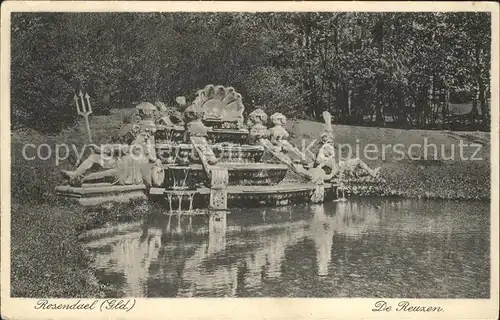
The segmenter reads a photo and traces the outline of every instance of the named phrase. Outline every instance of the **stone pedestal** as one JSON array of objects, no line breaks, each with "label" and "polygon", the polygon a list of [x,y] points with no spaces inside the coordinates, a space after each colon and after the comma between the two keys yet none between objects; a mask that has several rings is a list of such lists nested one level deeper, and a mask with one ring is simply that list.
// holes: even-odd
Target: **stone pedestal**
[{"label": "stone pedestal", "polygon": [[211,167],[211,176],[210,201],[210,209],[221,210],[227,209],[227,189],[229,178],[229,176],[227,168],[215,167]]},{"label": "stone pedestal", "polygon": [[211,188],[210,193],[210,209],[221,210],[223,210],[227,209],[227,189],[221,189]]},{"label": "stone pedestal", "polygon": [[109,183],[103,183],[85,184],[85,183],[80,187],[76,187],[64,185],[58,186],[56,188],[56,194],[73,200],[84,206],[90,206],[99,205],[106,202],[128,202],[137,199],[147,199],[145,192],[147,187],[143,184],[135,185],[113,185]]}]

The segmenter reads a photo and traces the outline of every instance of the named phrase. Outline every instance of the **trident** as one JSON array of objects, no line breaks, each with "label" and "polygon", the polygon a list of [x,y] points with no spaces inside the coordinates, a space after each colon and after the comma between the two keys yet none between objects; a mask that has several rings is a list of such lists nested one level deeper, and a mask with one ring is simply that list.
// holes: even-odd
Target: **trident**
[{"label": "trident", "polygon": [[[92,137],[88,116],[93,113],[92,112],[90,101],[90,97],[87,93],[83,94],[81,90],[80,91],[78,95],[75,92],[74,98],[77,110],[77,114],[83,116],[88,134],[89,142],[92,143]],[[88,110],[86,108],[85,98],[87,100]],[[80,106],[79,99],[81,102],[81,108],[80,110]]]}]

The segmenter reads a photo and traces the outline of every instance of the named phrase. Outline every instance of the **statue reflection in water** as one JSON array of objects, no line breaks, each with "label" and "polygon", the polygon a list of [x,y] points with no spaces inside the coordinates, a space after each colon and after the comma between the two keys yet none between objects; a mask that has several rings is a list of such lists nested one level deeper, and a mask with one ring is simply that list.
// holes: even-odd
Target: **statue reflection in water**
[{"label": "statue reflection in water", "polygon": [[146,284],[148,278],[150,266],[152,262],[157,260],[162,243],[161,237],[162,235],[161,229],[143,227],[141,231],[131,232],[125,235],[121,234],[106,237],[95,240],[87,244],[87,247],[101,251],[96,256],[95,263],[97,269],[105,270],[109,277],[115,277],[119,274],[123,280],[119,288],[123,297],[141,297],[145,296]]},{"label": "statue reflection in water", "polygon": [[[211,213],[207,216],[201,216],[174,214],[162,223],[154,222],[154,226],[148,225],[134,227],[127,233],[112,231],[88,244],[95,249],[97,267],[110,282],[117,283],[116,278],[123,279],[120,288],[124,297],[158,296],[236,296],[245,288],[255,288],[261,286],[263,281],[280,278],[288,271],[284,265],[287,250],[306,238],[313,240],[316,259],[316,274],[321,277],[331,276],[332,268],[332,252],[335,248],[335,236],[358,237],[369,231],[371,225],[379,223],[379,213],[373,205],[352,201],[340,203],[329,203],[310,206],[312,218],[300,217],[293,219],[288,212],[268,212],[265,220],[251,222],[247,219],[233,217],[232,224],[228,224],[228,214],[224,211]],[[165,227],[158,228],[159,223]]]},{"label": "statue reflection in water", "polygon": [[370,227],[377,224],[380,219],[375,207],[369,204],[361,204],[355,201],[337,202],[334,207],[328,208],[333,214],[326,215],[324,204],[311,206],[313,213],[313,217],[310,227],[310,237],[314,240],[315,244],[317,265],[317,276],[327,276],[329,273],[328,269],[331,263],[332,256],[332,252],[335,248],[333,239],[335,235],[340,235],[358,237],[369,231]]},{"label": "statue reflection in water", "polygon": [[314,213],[310,228],[312,235],[311,235],[315,243],[317,266],[317,275],[322,276],[328,276],[328,269],[331,259],[331,253],[333,241],[334,228],[332,226],[332,217],[327,216],[325,212],[325,208],[323,204],[319,204],[311,207]]},{"label": "statue reflection in water", "polygon": [[[194,216],[178,214],[170,215],[165,227],[161,228],[153,227],[147,224],[134,227],[125,234],[111,230],[103,232],[101,238],[87,243],[88,248],[97,252],[95,264],[98,270],[104,271],[104,277],[124,279],[119,283],[118,294],[124,297],[141,297],[155,295],[156,293],[148,292],[148,284],[156,286],[155,290],[179,296],[192,296],[197,291],[211,288],[213,284],[211,278],[229,278],[229,282],[236,284],[237,268],[218,271],[213,275],[199,266],[211,257],[224,251],[226,246],[226,226],[227,216],[226,212],[215,212],[208,215],[208,227],[206,221],[202,223],[193,222]],[[193,254],[186,255],[187,251],[194,250]],[[156,268],[149,268],[156,262]],[[236,289],[228,288],[231,292]],[[117,284],[116,280],[112,281]]]},{"label": "statue reflection in water", "polygon": [[380,220],[379,214],[376,210],[376,207],[370,204],[364,204],[353,201],[348,202],[339,202],[336,206],[336,213],[334,216],[335,233],[343,234],[347,236],[359,236],[369,231],[370,227],[378,224]]},{"label": "statue reflection in water", "polygon": [[220,252],[224,251],[226,244],[227,213],[224,211],[220,211],[218,212],[214,212],[209,215],[209,230],[207,250],[208,255],[211,255]]},{"label": "statue reflection in water", "polygon": [[[207,216],[198,216],[197,223],[193,226],[184,229],[185,245],[194,244],[192,251],[186,256],[183,257],[183,264],[179,282],[179,289],[175,295],[179,297],[190,297],[215,290],[223,295],[230,295],[235,292],[236,286],[237,268],[230,266],[211,268],[206,267],[218,262],[219,255],[223,255],[226,248],[227,216],[227,212],[223,211],[215,211],[208,214],[208,227],[207,225]],[[170,257],[165,255],[164,260],[170,260]],[[191,228],[191,232],[187,231]]]}]

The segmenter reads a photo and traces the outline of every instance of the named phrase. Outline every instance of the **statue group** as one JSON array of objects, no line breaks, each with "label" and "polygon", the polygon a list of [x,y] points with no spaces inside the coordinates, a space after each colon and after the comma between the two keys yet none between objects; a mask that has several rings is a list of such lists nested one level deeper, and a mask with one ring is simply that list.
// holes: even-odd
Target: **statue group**
[{"label": "statue group", "polygon": [[[274,113],[270,118],[272,125],[269,129],[265,125],[267,121],[267,116],[262,109],[255,109],[249,116],[250,134],[253,138],[253,141],[258,140],[263,144],[267,143],[273,146],[273,152],[285,162],[290,165],[295,172],[305,177],[313,183],[317,183],[331,180],[335,178],[342,179],[343,175],[348,172],[358,176],[361,175],[368,175],[374,178],[378,178],[380,173],[380,167],[373,169],[360,159],[356,158],[341,160],[337,155],[334,139],[333,129],[331,123],[331,116],[329,112],[325,111],[323,115],[325,122],[325,129],[319,138],[320,146],[318,152],[313,156],[303,153],[291,144],[288,140],[289,134],[285,128],[287,117],[280,113]],[[288,153],[300,157],[300,161],[295,161],[284,158]],[[264,140],[268,137],[268,142]]]},{"label": "statue group", "polygon": [[[293,171],[312,183],[319,184],[342,178],[346,172],[379,177],[380,168],[372,169],[360,159],[349,159],[342,162],[336,151],[334,132],[331,123],[331,115],[324,111],[325,129],[319,138],[320,146],[316,154],[299,151],[289,140],[290,136],[286,128],[287,120],[286,116],[280,113],[274,113],[269,117],[259,106],[249,114],[245,125],[243,114],[245,110],[241,95],[232,87],[209,85],[198,91],[190,106],[182,105],[178,108],[168,108],[162,103],[155,104],[144,102],[137,106],[137,118],[129,135],[131,138],[129,144],[107,144],[100,147],[93,145],[91,154],[74,171],[62,171],[65,180],[72,186],[79,186],[83,183],[110,180],[112,184],[122,185],[141,184],[154,185],[159,176],[163,174],[163,161],[157,157],[155,146],[155,133],[159,127],[178,128],[184,133],[183,142],[192,145],[204,166],[216,166],[218,161],[207,139],[209,132],[220,130],[244,132],[248,135],[244,143],[248,145],[262,145],[281,162],[286,164]],[[169,164],[186,164],[188,160],[169,158]]]}]

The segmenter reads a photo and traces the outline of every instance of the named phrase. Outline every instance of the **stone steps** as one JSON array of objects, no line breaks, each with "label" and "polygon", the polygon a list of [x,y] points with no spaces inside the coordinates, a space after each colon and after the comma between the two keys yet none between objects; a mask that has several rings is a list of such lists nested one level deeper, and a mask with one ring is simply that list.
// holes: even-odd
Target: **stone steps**
[{"label": "stone steps", "polygon": [[57,195],[71,199],[79,203],[84,206],[89,206],[98,205],[107,202],[128,202],[134,199],[147,199],[147,194],[146,196],[147,189],[144,184],[136,185],[113,185],[109,183],[97,183],[93,184],[84,184],[80,187],[77,187],[66,185],[57,186],[55,190]]}]

